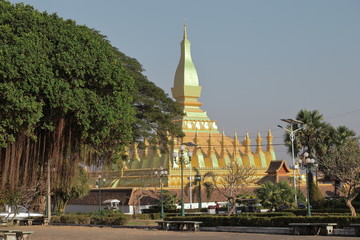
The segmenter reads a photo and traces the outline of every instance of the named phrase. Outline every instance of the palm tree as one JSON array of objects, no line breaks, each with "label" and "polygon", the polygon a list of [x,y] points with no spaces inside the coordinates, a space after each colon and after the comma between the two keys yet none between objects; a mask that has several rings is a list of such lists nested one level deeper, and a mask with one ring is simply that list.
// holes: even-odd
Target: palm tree
[{"label": "palm tree", "polygon": [[345,126],[340,126],[335,129],[334,130],[332,133],[333,144],[337,146],[341,146],[342,145],[348,140],[356,136],[356,133],[352,130]]},{"label": "palm tree", "polygon": [[212,182],[211,181],[207,181],[207,178],[212,178],[214,175],[214,173],[210,171],[211,172],[207,172],[202,176],[199,170],[195,167],[193,168],[195,172],[196,172],[195,177],[192,182],[187,183],[185,187],[185,192],[187,193],[190,187],[190,183],[191,183],[192,189],[192,194],[193,196],[197,195],[199,204],[199,208],[202,208],[202,186],[205,190],[207,199],[211,199],[210,198],[214,190],[214,186]]},{"label": "palm tree", "polygon": [[273,210],[279,209],[281,207],[289,207],[294,205],[294,190],[288,183],[284,181],[280,181],[279,183],[275,183],[268,181],[261,185],[261,187],[255,190],[255,193],[260,202],[264,207],[268,207]]},{"label": "palm tree", "polygon": [[[296,149],[295,153],[300,154],[298,153],[307,151],[311,156],[315,157],[323,152],[325,140],[329,139],[332,131],[332,127],[324,121],[323,116],[318,110],[309,111],[303,108],[297,115],[296,119],[303,122],[303,126],[297,126],[298,128],[303,127],[302,131],[299,131],[297,136],[295,140],[295,149]],[[287,144],[289,147],[289,151],[291,151],[291,145]]]},{"label": "palm tree", "polygon": [[[308,152],[311,156],[319,161],[323,159],[327,154],[329,150],[333,147],[339,147],[350,138],[352,138],[357,134],[351,130],[344,126],[340,126],[336,129],[332,127],[329,123],[325,122],[322,114],[321,114],[316,110],[310,111],[303,109],[297,114],[296,119],[303,122],[303,126],[297,124],[293,129],[303,128],[298,132],[294,142],[294,150],[296,155],[306,152]],[[285,137],[285,143],[288,147],[288,151],[291,152],[291,142],[287,134]],[[311,171],[309,173],[309,180],[312,184],[313,180],[313,175]],[[335,189],[338,184],[340,183],[335,183]],[[322,167],[320,164],[320,170]]]}]

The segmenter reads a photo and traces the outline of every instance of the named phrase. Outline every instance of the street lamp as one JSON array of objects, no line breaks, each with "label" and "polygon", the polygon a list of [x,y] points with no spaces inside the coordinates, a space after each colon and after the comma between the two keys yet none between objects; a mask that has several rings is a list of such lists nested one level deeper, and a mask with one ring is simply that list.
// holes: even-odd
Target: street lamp
[{"label": "street lamp", "polygon": [[161,188],[160,195],[161,207],[160,218],[162,219],[164,218],[164,214],[163,197],[163,186],[162,179],[163,177],[167,177],[168,172],[165,170],[164,170],[162,166],[161,166],[159,170],[155,170],[154,173],[155,176],[159,177],[160,187]]},{"label": "street lamp", "polygon": [[199,173],[195,175],[195,179],[198,184],[199,184],[198,191],[198,196],[199,200],[198,198],[199,203],[198,204],[198,208],[200,209],[202,208],[202,204],[201,189],[201,183],[202,177],[200,173]]},{"label": "street lamp", "polygon": [[306,169],[306,173],[307,189],[307,216],[311,216],[311,212],[310,195],[311,181],[313,180],[310,178],[310,174],[312,170],[317,168],[318,166],[318,165],[314,159],[310,158],[309,159],[309,154],[306,152],[305,152],[302,159],[299,159],[299,164],[301,169]]},{"label": "street lamp", "polygon": [[191,161],[192,156],[192,152],[191,151],[187,151],[187,154],[188,158],[186,161],[184,153],[185,149],[185,145],[181,144],[183,145],[180,145],[180,149],[179,153],[175,151],[173,153],[173,157],[175,162],[179,165],[180,165],[181,171],[181,215],[182,217],[185,216],[184,203],[184,175],[183,177],[184,164],[189,164]]},{"label": "street lamp", "polygon": [[289,133],[290,138],[292,146],[292,163],[291,168],[293,171],[293,180],[294,194],[295,204],[297,204],[297,198],[296,179],[296,170],[298,167],[295,163],[294,151],[294,147],[295,133],[303,128],[304,127],[299,128],[295,130],[293,128],[293,124],[303,124],[303,122],[298,120],[292,119],[280,119],[280,120],[290,124],[290,129],[285,128],[280,125],[277,126],[283,129]]},{"label": "street lamp", "polygon": [[99,175],[98,174],[98,179],[96,181],[96,186],[99,190],[99,213],[101,213],[101,207],[102,209],[101,202],[101,186],[102,182],[104,185],[106,181],[105,177],[101,182],[101,177],[103,176]]}]

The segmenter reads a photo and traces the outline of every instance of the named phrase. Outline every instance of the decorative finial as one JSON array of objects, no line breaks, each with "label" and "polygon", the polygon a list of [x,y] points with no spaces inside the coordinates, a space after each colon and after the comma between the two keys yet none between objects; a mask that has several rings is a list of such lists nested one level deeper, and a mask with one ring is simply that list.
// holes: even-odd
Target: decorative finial
[{"label": "decorative finial", "polygon": [[247,129],[245,139],[249,139],[249,133]]},{"label": "decorative finial", "polygon": [[184,40],[187,39],[187,35],[186,26],[186,20],[185,18],[184,25],[184,37],[183,35]]}]

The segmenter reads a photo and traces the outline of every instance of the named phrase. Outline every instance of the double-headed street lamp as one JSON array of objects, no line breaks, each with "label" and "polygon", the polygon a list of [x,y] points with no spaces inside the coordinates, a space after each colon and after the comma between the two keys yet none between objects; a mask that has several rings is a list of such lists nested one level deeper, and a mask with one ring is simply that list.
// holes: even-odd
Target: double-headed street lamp
[{"label": "double-headed street lamp", "polygon": [[189,164],[191,161],[192,156],[192,152],[191,151],[187,151],[187,153],[188,159],[185,159],[184,150],[185,152],[185,145],[181,144],[183,145],[180,145],[180,149],[179,153],[175,151],[173,153],[173,157],[175,162],[179,165],[180,165],[181,171],[181,215],[182,217],[185,216],[184,203],[184,178],[183,174],[184,168],[184,164]]},{"label": "double-headed street lamp", "polygon": [[309,155],[306,151],[303,155],[302,159],[299,159],[299,164],[301,169],[306,169],[306,173],[307,189],[307,216],[311,216],[311,212],[310,195],[310,191],[312,180],[312,179],[310,176],[310,174],[313,169],[317,169],[318,165],[314,159],[310,158],[309,159]]},{"label": "double-headed street lamp", "polygon": [[282,127],[283,126],[279,125],[277,126],[283,129],[289,133],[290,138],[292,146],[292,162],[291,169],[293,169],[293,185],[295,194],[294,196],[295,204],[297,204],[297,198],[296,179],[296,170],[298,166],[296,165],[295,160],[294,146],[295,134],[298,131],[302,129],[303,128],[299,128],[295,130],[293,128],[293,124],[303,124],[303,122],[298,120],[292,119],[280,119],[280,120],[290,124],[290,129]]},{"label": "double-headed street lamp", "polygon": [[99,175],[98,174],[98,179],[96,181],[96,188],[100,189],[99,190],[99,213],[101,213],[101,207],[102,209],[101,202],[101,185],[102,183],[105,184],[106,180],[105,178],[101,180],[101,177],[103,176]]},{"label": "double-headed street lamp", "polygon": [[167,171],[162,168],[164,167],[160,167],[160,169],[158,170],[156,170],[152,173],[156,176],[159,177],[160,187],[161,188],[160,191],[160,199],[161,207],[160,218],[162,219],[164,218],[164,214],[163,197],[163,186],[162,179],[163,177],[167,177],[168,173]]}]

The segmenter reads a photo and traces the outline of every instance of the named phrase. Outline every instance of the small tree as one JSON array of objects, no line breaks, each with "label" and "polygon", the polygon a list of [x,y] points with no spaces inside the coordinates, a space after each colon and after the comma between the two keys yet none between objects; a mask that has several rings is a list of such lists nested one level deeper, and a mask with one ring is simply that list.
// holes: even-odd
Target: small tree
[{"label": "small tree", "polygon": [[317,208],[322,208],[322,207],[324,203],[325,199],[320,189],[317,185],[312,182],[310,186],[310,202],[312,206],[312,207]]},{"label": "small tree", "polygon": [[269,207],[271,209],[278,209],[282,207],[289,207],[294,206],[294,190],[287,182],[283,181],[279,182],[280,183],[275,183],[268,181],[264,183],[263,183],[260,188],[256,189],[255,192],[258,199],[260,199],[260,203],[265,207]]},{"label": "small tree", "polygon": [[229,211],[228,215],[231,215],[235,211],[236,205],[235,203],[241,198],[239,198],[243,193],[243,187],[250,184],[254,182],[254,177],[255,171],[254,167],[251,167],[240,165],[237,163],[233,163],[227,166],[227,172],[225,176],[220,177],[212,176],[215,189],[228,199],[233,199],[234,203],[232,207]]},{"label": "small tree", "polygon": [[[164,190],[162,191],[163,195],[163,201],[164,205],[163,205],[165,210],[176,210],[178,201],[177,195],[176,194],[172,194],[171,192],[167,190]],[[159,202],[158,206],[160,209],[161,203],[160,199]]]},{"label": "small tree", "polygon": [[328,153],[321,159],[319,159],[319,162],[323,168],[324,173],[338,180],[344,184],[344,188],[341,190],[344,192],[346,200],[346,204],[349,208],[352,216],[356,216],[356,212],[354,206],[353,208],[352,202],[358,194],[358,190],[357,190],[360,186],[360,147],[358,139],[349,139],[346,143],[341,145],[337,147],[332,147]]}]

